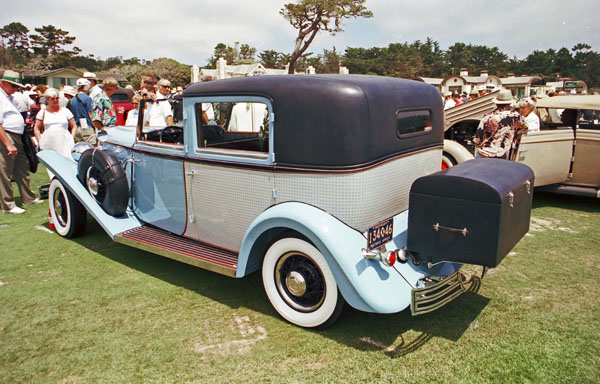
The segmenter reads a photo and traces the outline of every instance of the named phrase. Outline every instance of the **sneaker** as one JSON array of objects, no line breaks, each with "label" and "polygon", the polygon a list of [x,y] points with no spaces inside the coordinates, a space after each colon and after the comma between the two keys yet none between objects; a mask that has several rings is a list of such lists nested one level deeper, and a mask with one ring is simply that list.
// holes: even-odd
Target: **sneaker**
[{"label": "sneaker", "polygon": [[19,207],[15,206],[15,207],[9,210],[3,210],[4,213],[15,214],[21,214],[25,212],[25,210]]},{"label": "sneaker", "polygon": [[25,203],[22,205],[26,206],[39,204],[44,202],[45,201],[36,197],[35,199],[28,203]]}]

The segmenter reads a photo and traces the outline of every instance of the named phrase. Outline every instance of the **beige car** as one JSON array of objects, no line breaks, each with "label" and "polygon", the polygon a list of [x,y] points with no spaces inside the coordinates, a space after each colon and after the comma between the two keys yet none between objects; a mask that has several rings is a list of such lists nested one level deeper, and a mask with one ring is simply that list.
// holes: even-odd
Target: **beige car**
[{"label": "beige car", "polygon": [[[547,191],[595,197],[600,198],[600,95],[574,95],[572,96],[559,96],[541,99],[537,102],[536,111],[541,121],[541,129],[537,132],[532,132],[522,136],[516,155],[515,160],[531,167],[535,174],[535,186]],[[475,128],[481,116],[462,112],[460,118],[452,120],[452,126],[447,126],[446,138],[455,140],[468,149],[474,128],[464,130],[466,139],[462,140],[447,135],[457,133],[459,127]],[[444,157],[456,159],[458,164],[465,158],[464,151],[456,148],[456,144],[448,145],[444,144]]]}]

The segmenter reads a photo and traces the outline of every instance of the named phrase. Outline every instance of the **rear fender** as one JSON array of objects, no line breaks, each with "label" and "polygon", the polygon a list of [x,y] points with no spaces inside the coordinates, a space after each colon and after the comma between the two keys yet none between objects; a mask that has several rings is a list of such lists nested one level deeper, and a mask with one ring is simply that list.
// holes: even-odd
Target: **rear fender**
[{"label": "rear fender", "polygon": [[[241,277],[260,268],[266,250],[273,239],[265,240],[263,235],[270,232],[275,234],[287,230],[292,230],[302,235],[314,244],[326,259],[334,275],[339,288],[344,298],[352,307],[366,312],[387,313],[394,313],[402,310],[410,305],[411,286],[395,269],[384,265],[379,259],[367,260],[362,255],[361,250],[366,247],[366,238],[359,232],[325,212],[313,206],[296,202],[286,202],[269,208],[253,221],[244,238],[241,246],[236,277]],[[412,275],[409,280],[424,276],[406,264],[399,266],[405,268],[408,275]],[[395,239],[405,238],[405,233],[396,235],[395,229]],[[405,228],[397,229],[404,232]]]}]

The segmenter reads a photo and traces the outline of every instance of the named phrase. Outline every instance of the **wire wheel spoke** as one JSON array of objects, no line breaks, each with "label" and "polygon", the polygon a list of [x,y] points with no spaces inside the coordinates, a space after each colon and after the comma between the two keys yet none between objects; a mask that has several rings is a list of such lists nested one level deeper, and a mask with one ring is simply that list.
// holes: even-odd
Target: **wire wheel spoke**
[{"label": "wire wheel spoke", "polygon": [[314,262],[302,254],[294,253],[290,253],[281,257],[277,264],[276,273],[277,286],[280,294],[287,303],[299,311],[308,312],[318,309],[323,302],[325,297],[325,280],[320,270]]}]

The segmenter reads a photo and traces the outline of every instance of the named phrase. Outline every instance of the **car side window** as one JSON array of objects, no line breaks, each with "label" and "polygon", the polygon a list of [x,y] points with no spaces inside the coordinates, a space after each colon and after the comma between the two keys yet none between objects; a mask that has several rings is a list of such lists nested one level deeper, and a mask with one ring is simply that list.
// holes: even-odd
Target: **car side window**
[{"label": "car side window", "polygon": [[578,128],[585,129],[589,129],[600,130],[600,110],[580,110],[578,122]]},{"label": "car side window", "polygon": [[172,104],[170,100],[156,100],[143,103],[143,118],[142,137],[144,141],[166,144],[175,144],[180,145],[184,144],[184,134],[183,127],[175,124]]},{"label": "car side window", "polygon": [[215,102],[206,101],[195,105],[198,143],[198,148],[226,149],[230,150],[260,152],[269,152],[269,143],[268,136],[270,120],[269,110],[267,104],[255,101]]},{"label": "car side window", "polygon": [[418,134],[423,134],[432,131],[431,114],[430,110],[415,110],[413,111],[399,111],[396,115],[396,126],[397,134],[400,138],[412,136]]}]

